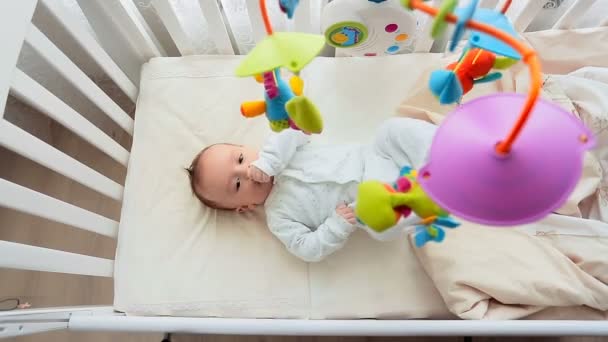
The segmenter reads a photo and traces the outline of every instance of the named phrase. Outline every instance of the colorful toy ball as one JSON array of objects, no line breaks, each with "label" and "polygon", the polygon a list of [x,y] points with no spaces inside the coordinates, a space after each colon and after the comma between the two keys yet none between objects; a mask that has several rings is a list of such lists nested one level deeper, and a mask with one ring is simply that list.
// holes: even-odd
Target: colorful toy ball
[{"label": "colorful toy ball", "polygon": [[530,223],[542,218],[559,208],[566,200],[578,181],[582,171],[583,153],[594,145],[594,139],[590,131],[571,113],[552,103],[539,99],[532,111],[526,126],[508,154],[501,155],[496,149],[499,137],[504,137],[519,115],[517,108],[523,108],[526,95],[501,93],[478,98],[462,105],[449,114],[439,127],[430,150],[429,163],[419,171],[418,181],[425,191],[436,203],[456,216],[478,223],[499,226],[509,226]]}]

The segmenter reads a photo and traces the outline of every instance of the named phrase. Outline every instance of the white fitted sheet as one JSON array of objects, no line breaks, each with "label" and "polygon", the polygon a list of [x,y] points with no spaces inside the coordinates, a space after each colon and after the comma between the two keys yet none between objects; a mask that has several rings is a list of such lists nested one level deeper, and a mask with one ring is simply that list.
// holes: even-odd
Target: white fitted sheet
[{"label": "white fitted sheet", "polygon": [[[232,76],[241,56],[191,56],[179,58],[157,58],[144,65],[136,115],[135,131],[121,220],[115,271],[115,307],[130,314],[236,317],[359,318],[378,317],[401,318],[450,317],[448,312],[430,280],[420,266],[409,244],[404,241],[382,243],[370,239],[364,231],[356,232],[345,248],[321,263],[307,264],[287,253],[281,243],[268,232],[262,212],[240,215],[205,208],[193,196],[184,170],[198,150],[209,144],[222,141],[259,145],[269,131],[265,118],[243,119],[238,110],[242,101],[260,98],[263,90],[252,78],[243,79]],[[302,73],[306,83],[305,93],[316,102],[325,119],[325,132],[314,140],[319,143],[359,142],[371,140],[375,126],[393,114],[399,102],[424,72],[436,67],[439,55],[416,54],[381,58],[318,58]]]}]

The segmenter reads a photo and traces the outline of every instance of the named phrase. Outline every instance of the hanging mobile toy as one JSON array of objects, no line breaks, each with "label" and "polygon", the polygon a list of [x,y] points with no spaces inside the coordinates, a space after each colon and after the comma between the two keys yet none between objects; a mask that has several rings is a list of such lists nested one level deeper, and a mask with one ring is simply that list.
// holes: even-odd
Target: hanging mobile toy
[{"label": "hanging mobile toy", "polygon": [[[307,133],[320,133],[323,128],[322,118],[316,106],[306,97],[302,95],[303,82],[297,75],[321,50],[324,45],[324,37],[319,35],[290,32],[273,32],[267,11],[265,0],[259,0],[260,9],[262,13],[267,35],[246,57],[237,68],[236,73],[239,77],[255,76],[258,81],[264,84],[265,94],[263,101],[253,101],[242,103],[241,112],[245,117],[254,117],[266,113],[272,131],[280,131],[287,128],[300,129]],[[292,16],[299,1],[280,1],[281,8],[285,8],[288,17]],[[289,86],[282,78],[280,72],[282,66],[297,74],[292,78]]]},{"label": "hanging mobile toy", "polygon": [[466,50],[457,62],[450,64],[443,70],[437,70],[431,73],[429,83],[429,87],[431,91],[438,99],[441,104],[446,104],[459,103],[463,96],[471,90],[475,84],[492,82],[502,78],[501,72],[490,72],[494,69],[506,69],[518,61],[507,57],[498,57],[491,52],[477,48],[469,50]]},{"label": "hanging mobile toy", "polygon": [[400,176],[392,186],[378,181],[364,181],[359,185],[355,212],[359,221],[380,234],[393,226],[403,217],[407,217],[413,212],[422,219],[421,225],[416,226],[414,242],[417,247],[421,247],[429,241],[442,242],[445,236],[444,228],[456,228],[460,224],[451,217],[448,212],[444,210],[431,200],[425,193],[416,180],[417,172],[409,167],[401,168]]},{"label": "hanging mobile toy", "polygon": [[[594,139],[589,129],[578,119],[557,105],[539,98],[541,82],[539,61],[534,51],[513,37],[512,32],[504,31],[502,26],[506,19],[501,15],[477,14],[484,20],[490,18],[496,27],[473,19],[461,18],[450,13],[454,7],[441,10],[427,5],[420,0],[402,0],[402,5],[409,9],[417,9],[436,17],[439,26],[446,25],[444,21],[455,23],[472,30],[471,45],[510,58],[520,57],[529,66],[531,79],[530,88],[528,95],[502,93],[481,97],[463,104],[450,113],[438,128],[430,150],[428,163],[420,169],[416,180],[427,195],[439,206],[459,217],[478,223],[497,226],[510,226],[529,223],[539,220],[557,209],[565,202],[577,183],[582,171],[583,153],[594,146]],[[519,114],[514,108],[522,108]]]},{"label": "hanging mobile toy", "polygon": [[288,18],[288,19],[292,19],[295,11],[299,3],[299,0],[279,0],[279,6],[282,12],[286,14]]},{"label": "hanging mobile toy", "polygon": [[[431,91],[438,99],[441,104],[459,103],[463,96],[471,90],[474,84],[491,82],[500,79],[502,75],[499,71],[490,73],[494,69],[506,69],[516,63],[520,59],[520,55],[509,46],[489,35],[474,32],[469,39],[469,47],[465,49],[458,61],[449,65],[444,70],[437,70],[432,73],[429,82],[429,87]],[[476,9],[478,0],[472,0],[468,6],[457,11],[458,19],[450,45],[450,51],[453,51],[465,32],[465,25],[472,18],[498,28],[514,37],[515,31],[509,21],[504,15],[509,6],[511,1],[507,1],[501,12],[493,11],[489,9]],[[456,7],[457,1],[449,0],[443,3],[439,11],[438,18],[446,15]],[[436,38],[445,30],[446,22],[437,18],[433,24],[432,37]],[[500,54],[509,56],[507,57],[499,57]]]}]

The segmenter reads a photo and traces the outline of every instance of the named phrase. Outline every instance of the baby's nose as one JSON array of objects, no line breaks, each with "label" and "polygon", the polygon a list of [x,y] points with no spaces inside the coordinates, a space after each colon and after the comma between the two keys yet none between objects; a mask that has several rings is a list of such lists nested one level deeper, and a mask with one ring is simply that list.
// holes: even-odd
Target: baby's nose
[{"label": "baby's nose", "polygon": [[248,163],[244,163],[240,165],[239,166],[238,173],[241,178],[245,178],[248,179],[249,177],[249,172],[250,164]]}]

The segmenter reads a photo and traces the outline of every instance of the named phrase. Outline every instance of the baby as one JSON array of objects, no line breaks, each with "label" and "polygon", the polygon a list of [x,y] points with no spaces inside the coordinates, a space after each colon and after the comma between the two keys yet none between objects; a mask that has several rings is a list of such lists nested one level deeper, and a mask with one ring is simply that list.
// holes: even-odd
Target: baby
[{"label": "baby", "polygon": [[[366,145],[318,146],[309,144],[310,137],[299,131],[288,129],[270,136],[260,151],[244,146],[223,143],[212,145],[204,149],[195,157],[189,170],[191,185],[195,195],[205,204],[213,208],[244,212],[264,205],[269,229],[286,247],[291,253],[308,262],[319,261],[343,247],[350,235],[358,228],[366,228],[356,220],[354,209],[358,183],[367,178],[394,183],[402,166],[421,167],[437,127],[420,119],[392,118],[381,125],[372,144]],[[400,221],[397,228],[411,226],[418,219],[413,215]]]}]

